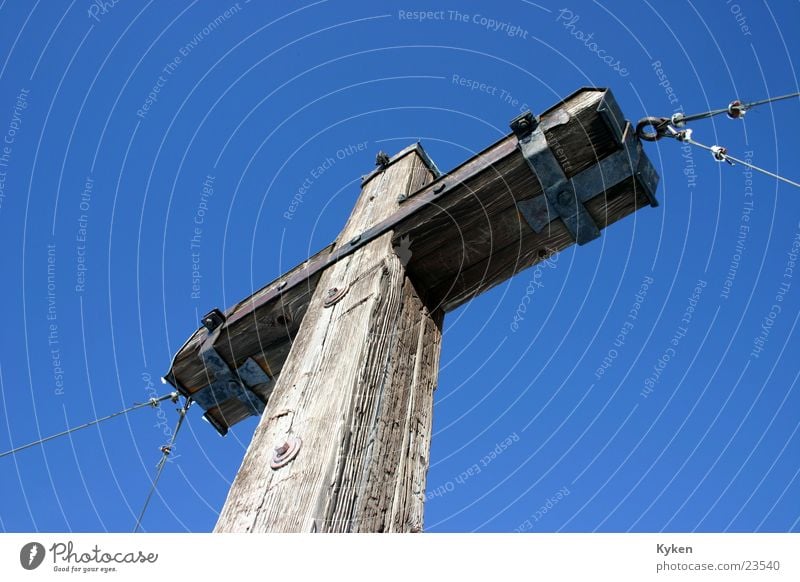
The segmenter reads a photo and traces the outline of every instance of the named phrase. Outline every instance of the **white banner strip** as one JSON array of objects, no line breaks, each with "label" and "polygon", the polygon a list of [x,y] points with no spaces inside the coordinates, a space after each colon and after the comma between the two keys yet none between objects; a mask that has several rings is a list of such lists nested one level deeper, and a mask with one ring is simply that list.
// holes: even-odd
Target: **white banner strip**
[{"label": "white banner strip", "polygon": [[4,534],[0,536],[0,580],[90,579],[123,581],[188,580],[245,580],[256,576],[263,580],[400,580],[461,580],[612,580],[616,581],[703,580],[800,581],[800,534],[412,534],[402,535],[226,534]]}]

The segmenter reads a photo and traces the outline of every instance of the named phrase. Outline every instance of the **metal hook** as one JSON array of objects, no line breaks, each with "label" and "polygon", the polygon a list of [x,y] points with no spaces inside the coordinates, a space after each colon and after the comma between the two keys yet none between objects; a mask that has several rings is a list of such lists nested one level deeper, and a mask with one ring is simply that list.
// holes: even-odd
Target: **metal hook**
[{"label": "metal hook", "polygon": [[[671,135],[667,130],[671,119],[662,117],[646,117],[639,120],[636,126],[636,136],[643,140],[654,142]],[[647,127],[651,127],[656,131],[647,131]]]}]

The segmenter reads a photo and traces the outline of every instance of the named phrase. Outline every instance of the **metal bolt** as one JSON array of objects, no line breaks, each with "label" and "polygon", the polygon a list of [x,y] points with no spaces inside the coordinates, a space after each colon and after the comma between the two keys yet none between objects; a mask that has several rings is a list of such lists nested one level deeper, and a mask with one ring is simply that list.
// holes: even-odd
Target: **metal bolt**
[{"label": "metal bolt", "polygon": [[211,311],[203,316],[201,320],[202,325],[207,329],[209,333],[213,332],[220,326],[225,322],[225,316],[220,310],[215,308]]},{"label": "metal bolt", "polygon": [[331,307],[344,297],[349,289],[349,286],[345,285],[344,287],[333,287],[327,290],[326,296],[323,305],[326,308]]},{"label": "metal bolt", "polygon": [[356,234],[350,241],[350,245],[354,245],[358,243],[360,241],[361,237],[361,235],[360,234]]},{"label": "metal bolt", "polygon": [[278,283],[277,288],[279,290],[280,290],[286,287],[287,283],[286,281],[282,281]]},{"label": "metal bolt", "polygon": [[290,436],[284,443],[274,449],[274,454],[271,460],[270,465],[273,470],[276,470],[286,465],[296,457],[302,445],[302,440],[298,437],[294,436]]}]

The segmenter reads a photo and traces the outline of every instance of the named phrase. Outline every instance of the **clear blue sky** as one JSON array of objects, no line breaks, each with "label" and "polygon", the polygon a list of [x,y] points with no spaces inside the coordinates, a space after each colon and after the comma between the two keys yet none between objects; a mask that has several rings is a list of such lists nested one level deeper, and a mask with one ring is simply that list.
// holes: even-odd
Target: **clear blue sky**
[{"label": "clear blue sky", "polygon": [[[147,399],[178,348],[210,308],[230,306],[335,238],[358,195],[359,177],[372,169],[376,151],[396,152],[418,138],[444,171],[504,135],[524,104],[538,112],[582,86],[611,86],[628,119],[721,107],[734,98],[755,99],[798,90],[800,5],[795,2],[587,2],[404,3],[388,2],[118,2],[0,1],[0,140],[0,208],[4,319],[0,357],[0,449],[6,449]],[[800,232],[800,191],[716,162],[705,151],[684,152],[675,141],[645,147],[662,177],[658,195],[662,204],[617,224],[591,245],[566,251],[542,268],[525,272],[446,317],[425,520],[427,531],[796,531],[800,529],[800,410],[798,317],[800,274],[790,254]],[[0,530],[131,531],[167,436],[156,411],[147,409],[0,461]],[[147,531],[211,530],[256,423],[252,418],[221,439],[193,410],[143,525]],[[731,153],[799,179],[800,103],[796,100],[749,113],[744,123],[718,118],[694,124],[697,141],[727,145]],[[199,249],[190,245],[197,219],[202,221]],[[211,178],[214,194],[203,199],[203,184]],[[192,295],[193,270],[200,272],[199,291]],[[165,420],[171,428],[177,416],[167,405]],[[294,199],[304,182],[310,182],[300,203]],[[422,22],[413,11],[436,11]]]}]

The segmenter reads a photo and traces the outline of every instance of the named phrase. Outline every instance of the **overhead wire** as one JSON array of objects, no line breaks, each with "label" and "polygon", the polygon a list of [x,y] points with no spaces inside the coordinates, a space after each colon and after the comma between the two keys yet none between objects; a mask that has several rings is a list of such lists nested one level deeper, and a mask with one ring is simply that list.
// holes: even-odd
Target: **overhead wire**
[{"label": "overhead wire", "polygon": [[747,167],[793,186],[800,188],[800,183],[796,182],[757,166],[749,162],[737,158],[728,154],[726,148],[719,146],[708,146],[698,142],[689,137],[682,141],[709,151],[719,161],[725,161],[731,165],[740,164]]},{"label": "overhead wire", "polygon": [[[150,407],[157,408],[162,401],[169,400],[177,404],[180,396],[178,392],[172,392],[161,396],[151,398],[146,402],[138,403],[119,411],[70,428],[66,430],[40,439],[1,453],[0,458],[12,455],[33,447],[95,425],[142,408]],[[187,398],[183,406],[178,409],[179,417],[168,444],[159,447],[162,455],[157,465],[156,473],[142,508],[139,514],[133,531],[137,532],[154,493],[170,455],[175,446],[177,436],[193,401]]]},{"label": "overhead wire", "polygon": [[[790,185],[800,188],[800,183],[730,155],[725,147],[717,145],[709,146],[696,141],[692,137],[692,129],[681,129],[689,122],[709,118],[726,112],[731,119],[740,119],[752,108],[763,105],[800,96],[800,91],[745,103],[735,100],[730,103],[727,108],[711,110],[697,114],[685,115],[679,112],[674,114],[670,117],[646,117],[637,122],[636,133],[639,138],[648,141],[657,141],[665,137],[673,138],[677,140],[709,151],[718,162],[726,162],[731,165],[740,164],[754,170]],[[652,127],[654,131],[647,131],[647,127]]]},{"label": "overhead wire", "polygon": [[0,458],[15,454],[21,451],[72,433],[101,423],[111,419],[131,412],[142,408],[151,407],[158,407],[160,403],[168,399],[177,402],[179,394],[176,392],[172,392],[159,397],[154,397],[143,403],[137,403],[132,406],[120,411],[111,414],[68,429],[64,431],[51,435],[4,452],[0,454]]},{"label": "overhead wire", "polygon": [[760,100],[744,103],[737,100],[732,101],[726,108],[717,109],[690,115],[677,114],[677,118],[684,123],[708,118],[725,113],[734,119],[742,116],[747,111],[758,106],[800,96],[800,92],[796,92],[788,94],[774,97],[770,97]]},{"label": "overhead wire", "polygon": [[135,524],[133,533],[138,532],[146,511],[155,492],[160,479],[169,457],[174,447],[177,436],[184,421],[188,410],[193,400],[186,399],[184,406],[178,409],[179,417],[168,444],[161,447],[162,456],[157,465],[156,473],[152,482],[151,486]]}]

